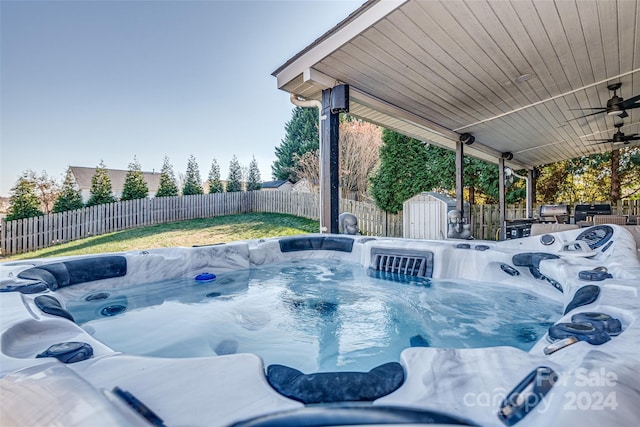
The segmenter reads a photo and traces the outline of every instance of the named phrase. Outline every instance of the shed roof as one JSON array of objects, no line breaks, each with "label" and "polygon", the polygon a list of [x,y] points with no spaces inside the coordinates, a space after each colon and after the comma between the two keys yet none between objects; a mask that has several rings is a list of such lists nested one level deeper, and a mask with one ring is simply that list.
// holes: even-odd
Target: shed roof
[{"label": "shed roof", "polygon": [[267,181],[262,183],[262,188],[278,188],[283,185],[289,182],[288,180],[275,180],[271,181]]},{"label": "shed roof", "polygon": [[[462,133],[472,133],[477,141],[465,147],[465,153],[494,162],[506,152],[514,154],[509,166],[527,168],[605,151],[621,147],[610,143],[595,143],[591,140],[612,138],[618,116],[610,116],[604,111],[585,118],[577,118],[595,111],[587,108],[605,107],[613,92],[606,87],[611,83],[622,83],[617,95],[626,99],[640,95],[640,0],[610,1],[588,0],[577,1],[459,0],[371,0],[274,71],[278,88],[302,98],[320,100],[322,90],[340,83],[350,85],[350,114],[419,139],[452,149]],[[628,109],[620,130],[626,134],[640,133],[640,108]]]}]

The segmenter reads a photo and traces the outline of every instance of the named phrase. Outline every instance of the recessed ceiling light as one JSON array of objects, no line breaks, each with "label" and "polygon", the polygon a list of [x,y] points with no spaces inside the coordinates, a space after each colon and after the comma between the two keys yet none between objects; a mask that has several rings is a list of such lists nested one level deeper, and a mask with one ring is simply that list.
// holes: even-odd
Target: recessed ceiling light
[{"label": "recessed ceiling light", "polygon": [[525,74],[521,75],[515,79],[515,82],[519,84],[527,81],[531,78],[531,74]]}]

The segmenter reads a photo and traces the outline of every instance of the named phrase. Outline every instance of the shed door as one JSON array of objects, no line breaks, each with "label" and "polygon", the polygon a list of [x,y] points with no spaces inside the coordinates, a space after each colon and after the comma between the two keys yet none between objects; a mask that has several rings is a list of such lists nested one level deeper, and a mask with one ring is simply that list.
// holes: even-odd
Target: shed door
[{"label": "shed door", "polygon": [[443,234],[442,223],[442,204],[438,201],[426,201],[419,203],[414,203],[410,204],[410,224],[411,230],[410,237],[421,239],[443,239],[446,234]]}]

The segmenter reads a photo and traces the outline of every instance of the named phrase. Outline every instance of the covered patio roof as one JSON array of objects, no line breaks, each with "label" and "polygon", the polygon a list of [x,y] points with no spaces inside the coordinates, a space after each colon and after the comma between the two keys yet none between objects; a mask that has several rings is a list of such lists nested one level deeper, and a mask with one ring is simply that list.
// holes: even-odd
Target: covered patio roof
[{"label": "covered patio roof", "polygon": [[[610,83],[622,83],[616,94],[626,100],[640,94],[640,2],[636,0],[529,1],[487,0],[371,0],[273,72],[279,89],[308,100],[321,100],[321,90],[343,83],[350,86],[350,114],[413,137],[452,149],[462,133],[470,133],[477,139],[473,145],[465,146],[465,154],[495,162],[507,151],[514,155],[507,165],[517,168],[527,168],[622,147],[609,143],[594,144],[593,139],[611,138],[616,130],[613,120],[622,121],[605,111],[585,118],[577,118],[597,110],[572,110],[593,107],[605,107],[613,92],[607,88]],[[640,108],[628,110],[620,130],[626,134],[640,133]]]}]

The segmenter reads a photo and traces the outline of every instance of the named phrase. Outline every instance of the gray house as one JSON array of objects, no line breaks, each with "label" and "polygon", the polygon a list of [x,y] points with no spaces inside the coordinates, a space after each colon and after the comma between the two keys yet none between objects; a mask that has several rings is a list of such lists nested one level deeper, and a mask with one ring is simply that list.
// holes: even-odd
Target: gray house
[{"label": "gray house", "polygon": [[[72,175],[81,193],[83,203],[87,202],[90,196],[91,182],[96,170],[96,167],[88,167],[70,166],[67,173]],[[127,170],[106,169],[111,182],[113,192],[112,193],[116,198],[120,198],[122,194],[126,177]],[[149,197],[154,197],[158,190],[160,183],[160,172],[143,172],[143,176],[147,184],[149,191]]]}]

